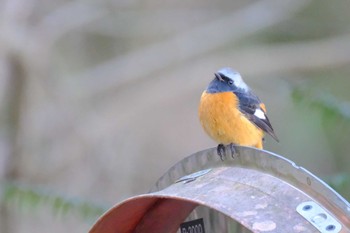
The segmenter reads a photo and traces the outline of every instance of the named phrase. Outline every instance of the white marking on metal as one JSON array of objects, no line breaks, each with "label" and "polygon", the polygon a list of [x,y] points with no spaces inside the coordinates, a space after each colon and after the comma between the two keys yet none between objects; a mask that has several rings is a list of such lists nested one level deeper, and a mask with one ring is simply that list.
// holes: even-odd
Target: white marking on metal
[{"label": "white marking on metal", "polygon": [[176,181],[174,182],[176,183],[181,182],[188,183],[193,181],[197,178],[206,174],[212,170],[213,169],[204,169],[206,170],[202,170],[188,175],[182,177]]}]

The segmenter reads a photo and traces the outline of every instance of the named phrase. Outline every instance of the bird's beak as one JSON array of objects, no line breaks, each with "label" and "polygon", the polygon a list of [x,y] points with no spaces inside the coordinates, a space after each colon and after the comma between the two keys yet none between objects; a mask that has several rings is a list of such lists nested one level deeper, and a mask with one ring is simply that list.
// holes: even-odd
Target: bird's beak
[{"label": "bird's beak", "polygon": [[218,79],[220,81],[224,81],[220,75],[219,73],[214,73],[216,79]]}]

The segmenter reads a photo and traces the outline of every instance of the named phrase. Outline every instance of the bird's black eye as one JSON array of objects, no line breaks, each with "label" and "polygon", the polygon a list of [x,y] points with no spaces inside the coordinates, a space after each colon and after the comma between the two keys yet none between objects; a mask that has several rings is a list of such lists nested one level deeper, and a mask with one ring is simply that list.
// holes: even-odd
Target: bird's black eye
[{"label": "bird's black eye", "polygon": [[228,84],[231,85],[233,85],[234,81],[233,83],[233,80],[228,80]]}]

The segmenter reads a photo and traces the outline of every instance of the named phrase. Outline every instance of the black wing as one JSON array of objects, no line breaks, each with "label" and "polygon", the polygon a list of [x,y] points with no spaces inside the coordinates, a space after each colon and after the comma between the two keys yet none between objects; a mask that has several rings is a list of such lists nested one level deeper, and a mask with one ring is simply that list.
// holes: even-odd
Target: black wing
[{"label": "black wing", "polygon": [[[239,107],[241,112],[252,122],[258,127],[267,133],[277,141],[279,141],[276,135],[275,134],[271,124],[265,112],[261,107],[261,103],[262,103],[258,97],[249,91],[245,92],[237,92],[235,93],[239,99]],[[261,116],[255,111],[259,110],[258,111],[260,110]]]}]

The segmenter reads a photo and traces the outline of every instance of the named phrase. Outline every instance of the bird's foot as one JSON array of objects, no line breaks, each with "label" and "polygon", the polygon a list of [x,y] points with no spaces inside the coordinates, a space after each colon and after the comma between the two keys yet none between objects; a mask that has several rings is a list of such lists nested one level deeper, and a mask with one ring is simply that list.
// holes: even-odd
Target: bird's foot
[{"label": "bird's foot", "polygon": [[237,151],[235,147],[236,145],[232,143],[230,144],[229,144],[231,152],[231,157],[234,158],[237,153]]},{"label": "bird's foot", "polygon": [[219,144],[217,147],[217,153],[222,161],[225,159],[223,159],[226,155],[226,149],[224,145],[223,144]]}]

